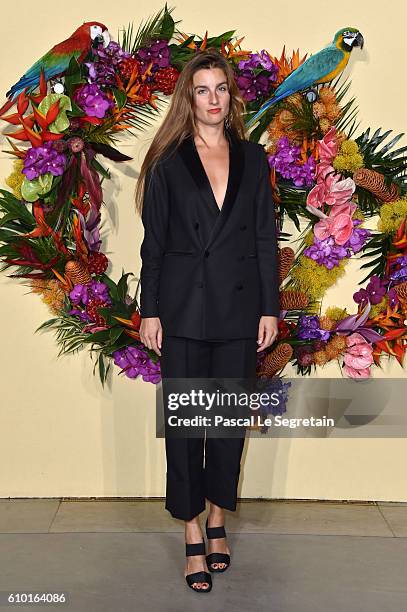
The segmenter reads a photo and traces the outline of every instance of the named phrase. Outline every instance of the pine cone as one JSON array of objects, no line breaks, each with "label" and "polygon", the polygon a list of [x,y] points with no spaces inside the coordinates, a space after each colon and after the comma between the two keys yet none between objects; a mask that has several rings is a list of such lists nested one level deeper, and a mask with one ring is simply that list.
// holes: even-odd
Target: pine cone
[{"label": "pine cone", "polygon": [[355,184],[369,191],[380,200],[386,202],[391,202],[397,200],[399,196],[399,191],[397,186],[393,182],[388,188],[385,184],[384,175],[376,171],[366,168],[360,168],[353,173],[353,179]]},{"label": "pine cone", "polygon": [[276,373],[284,368],[290,360],[293,354],[293,349],[291,345],[287,343],[281,343],[266,356],[262,364],[261,369],[259,376],[264,375],[268,377],[273,377]]},{"label": "pine cone", "polygon": [[66,263],[65,268],[65,273],[68,278],[75,284],[86,284],[91,280],[91,276],[88,269],[85,264],[80,261],[76,260],[71,260]]},{"label": "pine cone", "polygon": [[407,282],[404,282],[394,287],[398,297],[402,302],[407,301]]},{"label": "pine cone", "polygon": [[291,268],[294,262],[295,258],[295,254],[292,248],[288,247],[283,247],[282,249],[278,249],[279,261],[279,280],[280,286],[288,275]]},{"label": "pine cone", "polygon": [[281,310],[303,310],[307,307],[309,302],[308,297],[304,292],[297,290],[284,290],[280,292],[280,304]]}]

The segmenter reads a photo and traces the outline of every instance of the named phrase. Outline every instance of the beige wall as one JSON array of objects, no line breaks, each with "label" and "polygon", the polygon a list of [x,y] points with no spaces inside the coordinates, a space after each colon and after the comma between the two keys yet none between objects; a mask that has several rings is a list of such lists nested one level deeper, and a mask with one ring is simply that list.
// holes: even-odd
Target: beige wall
[{"label": "beige wall", "polygon": [[[87,496],[161,496],[165,494],[165,457],[163,440],[155,439],[154,385],[118,377],[116,366],[108,386],[103,389],[92,373],[92,364],[87,353],[58,359],[56,344],[51,333],[34,334],[34,329],[51,316],[44,304],[24,287],[3,274],[0,278],[2,314],[0,321],[2,394],[0,412],[0,497]],[[385,3],[379,0],[354,2],[346,0],[337,5],[323,0],[255,3],[206,1],[205,5],[179,0],[174,16],[182,30],[204,35],[204,26],[212,36],[235,27],[244,38],[243,47],[254,51],[265,48],[277,56],[285,43],[288,51],[299,46],[301,53],[316,52],[329,41],[338,29],[348,25],[358,27],[365,37],[366,46],[362,53],[356,49],[348,70],[353,78],[352,94],[357,96],[362,126],[392,128],[397,133],[406,129],[405,104],[407,91],[404,62],[407,49],[405,35],[407,4],[401,0]],[[404,439],[304,440],[252,440],[246,444],[240,491],[241,497],[391,500],[407,501]],[[75,0],[58,8],[49,0],[34,5],[17,0],[2,5],[0,91],[4,94],[26,69],[55,43],[64,39],[85,20],[104,21],[115,38],[119,27],[133,20],[136,30],[140,21],[165,4],[124,0],[119,3],[90,0],[85,3]],[[130,164],[112,166],[113,181],[106,183],[105,198],[107,205],[103,235],[107,237],[104,248],[113,263],[113,278],[118,279],[122,269],[138,274],[140,267],[139,248],[142,234],[140,221],[134,216],[132,197],[137,171],[154,130],[142,134],[138,144],[129,141],[120,148],[135,158]],[[350,306],[358,278],[358,266],[357,261],[349,267],[346,279],[326,296],[325,305],[336,304]],[[0,152],[0,182],[11,172],[11,158]],[[374,372],[376,376],[405,376],[397,364]],[[333,365],[319,371],[319,376],[339,376],[337,367]],[[8,147],[2,138],[2,150]]]}]

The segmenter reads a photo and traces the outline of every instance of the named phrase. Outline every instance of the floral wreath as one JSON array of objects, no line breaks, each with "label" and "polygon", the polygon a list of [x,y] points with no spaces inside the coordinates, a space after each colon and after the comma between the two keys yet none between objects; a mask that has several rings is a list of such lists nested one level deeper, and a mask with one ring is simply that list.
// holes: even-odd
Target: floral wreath
[{"label": "floral wreath", "polygon": [[[5,182],[11,190],[0,189],[2,271],[13,266],[18,271],[9,277],[27,279],[33,293],[39,294],[54,315],[37,329],[54,329],[61,356],[88,347],[103,385],[112,362],[127,376],[158,384],[161,379],[159,356],[140,342],[139,282],[134,296],[129,295],[128,278],[133,273],[123,273],[117,283],[106,272],[110,261],[102,251],[99,230],[103,200],[102,182],[110,177],[100,158],[123,162],[130,160],[113,146],[122,131],[143,130],[161,113],[158,104],[173,92],[179,74],[192,55],[209,47],[217,48],[232,65],[236,82],[246,104],[247,118],[260,111],[281,84],[307,60],[298,51],[276,57],[263,50],[259,53],[243,50],[233,30],[209,39],[179,32],[166,6],[134,35],[132,25],[118,33],[118,42],[108,41],[105,25],[94,22],[84,24],[63,45],[63,52],[56,46],[10,89],[0,115],[15,130],[5,133],[15,159],[13,171]],[[281,315],[278,342],[258,355],[257,376],[272,378],[292,362],[302,376],[335,359],[347,376],[365,379],[385,355],[394,357],[402,365],[406,344],[407,279],[407,186],[405,177],[407,147],[394,148],[401,134],[384,143],[390,132],[366,130],[356,138],[355,100],[343,101],[351,83],[339,84],[339,78],[290,94],[269,108],[249,138],[258,142],[264,134],[281,242],[291,236],[282,230],[286,217],[300,230],[300,219],[308,221],[296,252],[288,245],[279,249]],[[370,258],[360,267],[369,273],[359,284],[368,284],[354,292],[355,313],[335,306],[322,312],[321,301],[326,291],[344,275],[350,257]],[[362,227],[366,218],[378,215],[377,231]],[[97,37],[89,37],[90,28],[99,28]],[[28,148],[17,148],[15,140],[28,144]],[[17,112],[6,114],[15,103]]]}]

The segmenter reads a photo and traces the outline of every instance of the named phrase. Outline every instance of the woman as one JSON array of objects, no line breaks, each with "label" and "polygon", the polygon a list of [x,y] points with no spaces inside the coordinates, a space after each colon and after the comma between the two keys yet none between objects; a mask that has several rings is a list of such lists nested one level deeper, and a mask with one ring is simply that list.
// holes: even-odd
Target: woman
[{"label": "woman", "polygon": [[[262,145],[248,141],[242,116],[245,108],[228,61],[214,48],[197,53],[185,66],[178,79],[168,112],[144,159],[136,192],[137,211],[141,214],[145,232],[140,252],[142,258],[140,307],[142,320],[140,330],[141,341],[161,357],[162,378],[215,377],[255,377],[257,353],[272,344],[276,338],[279,312],[276,229],[267,158]],[[212,587],[211,572],[223,572],[230,564],[230,553],[224,527],[224,509],[235,510],[244,437],[226,438],[171,438],[166,436],[167,481],[166,486],[166,507],[172,516],[185,521],[186,565],[184,575],[189,586],[198,592],[209,592]],[[199,516],[206,506],[206,500],[210,501],[206,529],[210,554],[206,557]]]}]

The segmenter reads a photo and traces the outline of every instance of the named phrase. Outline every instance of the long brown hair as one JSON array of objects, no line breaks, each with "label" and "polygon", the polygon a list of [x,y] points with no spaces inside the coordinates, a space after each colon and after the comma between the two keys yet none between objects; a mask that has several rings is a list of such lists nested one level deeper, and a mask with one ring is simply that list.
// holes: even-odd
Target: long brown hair
[{"label": "long brown hair", "polygon": [[175,142],[175,149],[187,137],[195,134],[197,130],[194,116],[193,105],[194,101],[193,78],[194,73],[203,68],[221,68],[225,75],[230,95],[229,113],[227,117],[228,128],[234,135],[243,140],[248,140],[247,132],[243,118],[243,114],[246,110],[245,103],[236,84],[232,67],[226,58],[215,48],[209,48],[204,51],[199,51],[186,63],[179,76],[172,96],[168,111],[163,122],[157,131],[143,161],[135,191],[136,212],[141,215],[143,204],[144,186],[146,173],[150,166],[152,172],[156,164],[169,145]]}]

